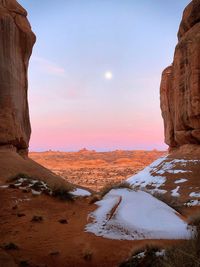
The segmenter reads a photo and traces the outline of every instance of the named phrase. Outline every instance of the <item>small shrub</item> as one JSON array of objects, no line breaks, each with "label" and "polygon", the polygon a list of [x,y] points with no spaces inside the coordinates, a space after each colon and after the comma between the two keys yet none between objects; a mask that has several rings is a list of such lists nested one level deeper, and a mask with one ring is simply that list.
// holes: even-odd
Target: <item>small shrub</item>
[{"label": "small shrub", "polygon": [[164,256],[156,253],[160,252],[160,248],[153,246],[145,246],[144,249],[136,251],[130,258],[120,264],[119,267],[161,267],[161,264],[160,266],[163,257]]},{"label": "small shrub", "polygon": [[170,248],[166,250],[166,255],[164,259],[163,260],[163,265],[161,266],[178,267],[200,267],[200,213],[197,213],[196,215],[190,218],[190,225],[196,227],[196,232],[193,238],[189,240],[186,241],[179,246],[175,246]]},{"label": "small shrub", "polygon": [[32,185],[31,184],[31,189],[35,190],[36,191],[40,191],[43,187],[43,182],[39,181],[37,181],[37,182]]},{"label": "small shrub", "polygon": [[35,179],[32,177],[30,177],[30,175],[24,173],[20,173],[16,175],[9,178],[8,182],[10,182],[18,180],[18,179],[22,178]]},{"label": "small shrub", "polygon": [[30,265],[27,260],[22,260],[21,262],[20,260],[20,265],[18,266],[23,267],[30,267]]},{"label": "small shrub", "polygon": [[53,196],[60,199],[60,200],[64,200],[65,202],[65,200],[72,201],[74,200],[74,198],[73,194],[72,194],[68,191],[64,189],[60,188],[58,189],[56,189],[52,191],[52,196]]},{"label": "small shrub", "polygon": [[101,199],[100,195],[96,194],[94,194],[90,197],[89,202],[89,204],[92,204],[100,200]]},{"label": "small shrub", "polygon": [[189,218],[189,224],[196,227],[197,229],[197,235],[198,233],[200,237],[200,212],[199,212]]},{"label": "small shrub", "polygon": [[58,222],[61,224],[68,224],[68,221],[65,219],[60,219]]},{"label": "small shrub", "polygon": [[43,221],[43,217],[41,216],[33,216],[31,222],[42,222]]},{"label": "small shrub", "polygon": [[16,184],[11,184],[13,183],[9,184],[9,188],[14,189],[18,188],[14,185]]},{"label": "small shrub", "polygon": [[117,189],[124,188],[128,189],[133,190],[132,186],[129,183],[125,182],[121,182],[123,183],[108,184],[104,187],[101,189],[100,194],[99,192],[101,198],[103,198],[107,193],[113,189]]},{"label": "small shrub", "polygon": [[22,217],[27,216],[23,213],[17,213],[17,217]]},{"label": "small shrub", "polygon": [[22,192],[25,193],[30,193],[31,191],[31,189],[29,188],[25,188],[27,189],[23,189]]},{"label": "small shrub", "polygon": [[58,251],[53,251],[49,253],[49,255],[54,256],[56,256],[60,254],[60,252]]},{"label": "small shrub", "polygon": [[8,250],[18,250],[19,248],[15,243],[11,242],[9,243],[7,243],[2,246],[3,249]]},{"label": "small shrub", "polygon": [[84,251],[83,256],[84,260],[87,261],[91,261],[92,260],[92,256],[93,254],[91,250],[88,249]]}]

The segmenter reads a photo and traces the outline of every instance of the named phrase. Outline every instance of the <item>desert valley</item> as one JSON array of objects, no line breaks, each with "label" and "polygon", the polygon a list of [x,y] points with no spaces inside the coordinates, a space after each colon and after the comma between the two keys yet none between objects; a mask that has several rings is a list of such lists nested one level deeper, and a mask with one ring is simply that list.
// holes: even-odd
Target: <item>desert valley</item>
[{"label": "desert valley", "polygon": [[[160,86],[160,103],[164,126],[164,137],[169,151],[149,150],[116,150],[108,152],[98,152],[84,148],[77,152],[61,152],[57,151],[35,152],[29,151],[29,145],[31,130],[27,92],[28,88],[28,65],[36,37],[27,18],[27,11],[15,0],[0,0],[0,152],[0,267],[81,267],[200,267],[200,261],[200,109],[200,0],[193,0],[185,7],[178,32],[178,42],[175,49],[173,63],[163,71]],[[112,72],[106,72],[106,80],[112,79]],[[55,73],[63,74],[62,68],[54,68]]]},{"label": "desert valley", "polygon": [[29,153],[29,157],[33,159],[33,160],[49,169],[56,174],[61,176],[71,183],[75,184],[89,188],[94,191],[98,191],[104,187],[108,184],[120,183],[127,178],[138,172],[155,160],[161,156],[167,153],[166,151],[124,151],[119,150],[110,152],[100,152],[92,151],[85,149],[83,149],[77,152],[56,152],[52,151],[42,152],[33,152]]}]

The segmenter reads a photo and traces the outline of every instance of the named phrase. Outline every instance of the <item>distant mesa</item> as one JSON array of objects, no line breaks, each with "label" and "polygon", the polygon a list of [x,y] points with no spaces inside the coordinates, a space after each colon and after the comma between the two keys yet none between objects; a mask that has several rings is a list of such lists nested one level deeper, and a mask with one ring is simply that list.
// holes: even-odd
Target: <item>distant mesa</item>
[{"label": "distant mesa", "polygon": [[93,150],[88,150],[87,148],[83,148],[79,150],[78,153],[94,153],[97,151]]}]

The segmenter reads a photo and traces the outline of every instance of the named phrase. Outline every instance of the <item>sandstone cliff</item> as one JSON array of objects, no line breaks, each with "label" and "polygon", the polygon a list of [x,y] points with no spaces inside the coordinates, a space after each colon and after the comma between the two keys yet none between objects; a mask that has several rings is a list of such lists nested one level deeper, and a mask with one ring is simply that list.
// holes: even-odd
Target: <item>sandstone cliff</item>
[{"label": "sandstone cliff", "polygon": [[35,36],[31,30],[31,27],[26,17],[28,13],[14,0],[0,0],[0,108],[0,146],[5,146],[9,145],[15,147],[18,152],[27,152],[31,130],[29,118],[29,113],[27,97],[27,89],[28,85],[27,78],[27,72],[29,59],[32,52],[32,48],[35,42]]},{"label": "sandstone cliff", "polygon": [[164,120],[165,134],[165,141],[169,146],[171,148],[176,148],[186,144],[200,144],[200,0],[193,0],[186,8],[184,11],[178,34],[178,43],[175,50],[174,59],[172,65],[168,67],[163,71],[160,92],[162,116]]},{"label": "sandstone cliff", "polygon": [[28,158],[27,155],[31,130],[29,116],[27,93],[28,86],[27,75],[29,59],[31,55],[33,46],[35,42],[36,38],[26,17],[28,13],[18,3],[16,0],[0,0],[0,167],[0,184],[5,183],[5,181],[9,181],[22,174],[28,177],[36,178],[47,182],[50,187],[56,189],[60,188],[68,190],[72,188],[65,180]]},{"label": "sandstone cliff", "polygon": [[[150,182],[146,188],[152,191],[152,185],[155,186],[154,191],[169,197],[177,198],[180,203],[187,207],[196,206],[200,206],[200,196],[199,192],[200,186],[200,181],[199,177],[200,169],[200,0],[193,0],[184,10],[178,33],[178,43],[176,46],[172,65],[167,67],[163,72],[160,89],[161,110],[164,121],[165,137],[165,141],[169,146],[169,154],[155,162],[146,169],[143,176],[151,177]],[[148,170],[149,175],[146,174]]]}]

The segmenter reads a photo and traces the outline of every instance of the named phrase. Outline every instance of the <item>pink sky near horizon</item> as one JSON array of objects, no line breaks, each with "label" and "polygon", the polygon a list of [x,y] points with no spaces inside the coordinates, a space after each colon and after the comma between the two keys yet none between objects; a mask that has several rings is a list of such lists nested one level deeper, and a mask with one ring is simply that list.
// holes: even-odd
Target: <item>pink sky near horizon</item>
[{"label": "pink sky near horizon", "polygon": [[[167,146],[163,142],[164,136],[163,123],[159,103],[152,109],[152,101],[157,95],[158,89],[153,92],[146,93],[147,100],[144,96],[143,92],[134,93],[130,91],[123,96],[119,92],[121,99],[112,100],[112,105],[110,102],[110,92],[99,95],[99,101],[93,103],[93,98],[92,94],[87,92],[87,89],[79,92],[67,84],[63,83],[59,90],[48,90],[48,95],[46,95],[46,90],[42,90],[36,95],[32,89],[29,94],[31,113],[31,120],[33,128],[30,145],[31,151],[59,150],[62,151],[77,151],[84,147],[100,151],[106,151],[120,149],[134,150],[135,149],[144,149],[148,150],[155,149],[166,150]],[[157,81],[159,89],[159,79],[156,81],[152,78],[147,82],[149,86],[153,86]],[[66,87],[70,90],[62,90]],[[132,108],[133,105],[138,108]]]},{"label": "pink sky near horizon", "polygon": [[[171,64],[175,46],[177,42],[177,33],[183,10],[189,0],[170,0],[164,3],[159,0],[123,1],[114,0],[104,1],[95,0],[91,1],[70,0],[66,1],[62,0],[58,3],[44,0],[38,4],[33,0],[28,1],[18,0],[27,9],[32,27],[38,38],[30,61],[29,74],[29,102],[32,131],[30,146],[31,151],[55,150],[66,151],[76,151],[84,147],[101,151],[124,149],[132,150],[137,149],[144,149],[149,150],[154,149],[165,150],[163,122],[161,115],[159,90],[162,70]],[[113,78],[109,80],[105,79],[105,74],[108,70],[113,73]]]},{"label": "pink sky near horizon", "polygon": [[[38,126],[33,131],[30,145],[32,151],[54,150],[67,151],[76,151],[84,147],[90,149],[94,149],[98,151],[103,151],[119,149],[145,149],[149,150],[154,149],[166,150],[166,147],[163,143],[163,129],[161,115],[152,118],[152,113],[144,112],[132,114],[128,110],[122,111],[110,110],[110,113],[106,108],[105,112],[96,109],[86,112],[85,117],[81,115],[81,111],[74,113],[66,113],[61,116],[61,110],[56,110],[54,116],[44,108],[44,113],[39,112],[32,120],[32,124]],[[31,102],[34,107],[39,103],[38,99],[34,104],[34,100],[32,98]],[[95,114],[95,122],[92,114],[93,111]],[[52,106],[55,99],[51,98]],[[131,116],[127,116],[128,113]]]}]

